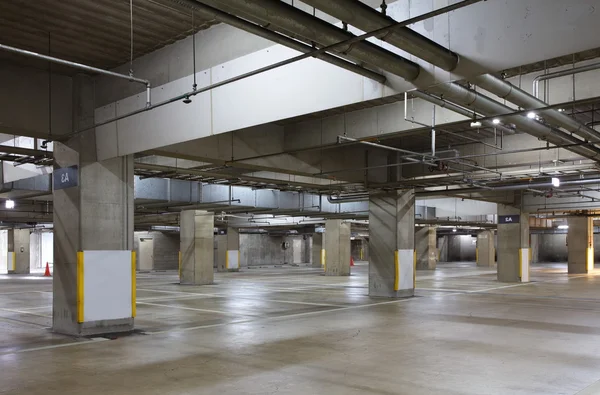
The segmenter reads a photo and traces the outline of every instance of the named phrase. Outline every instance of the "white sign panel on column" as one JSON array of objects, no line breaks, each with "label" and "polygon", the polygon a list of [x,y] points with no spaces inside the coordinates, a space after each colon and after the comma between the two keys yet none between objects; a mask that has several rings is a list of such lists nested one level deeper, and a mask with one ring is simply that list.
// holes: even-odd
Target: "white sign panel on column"
[{"label": "white sign panel on column", "polygon": [[132,276],[131,251],[84,251],[84,322],[127,318],[132,317]]}]

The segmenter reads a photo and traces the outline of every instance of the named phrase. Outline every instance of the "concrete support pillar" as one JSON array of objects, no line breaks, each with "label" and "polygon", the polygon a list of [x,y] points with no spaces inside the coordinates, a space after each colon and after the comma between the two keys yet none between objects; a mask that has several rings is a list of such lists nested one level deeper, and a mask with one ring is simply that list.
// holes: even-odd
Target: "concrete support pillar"
[{"label": "concrete support pillar", "polygon": [[213,262],[214,264],[214,214],[205,211],[195,210],[183,210],[180,216],[180,234],[181,252],[182,256],[181,260],[180,283],[188,285],[205,285],[212,284],[214,279]]},{"label": "concrete support pillar", "polygon": [[227,235],[215,235],[216,251],[216,263],[217,261],[216,267],[218,272],[223,272],[227,271],[226,267],[227,247]]},{"label": "concrete support pillar", "polygon": [[229,227],[227,230],[227,245],[226,266],[227,271],[238,271],[241,266],[240,252],[239,231],[235,228]]},{"label": "concrete support pillar", "polygon": [[435,270],[437,263],[437,249],[436,245],[437,233],[436,228],[431,226],[432,227],[420,227],[416,230],[415,235],[416,261],[416,268],[419,270]]},{"label": "concrete support pillar", "polygon": [[326,220],[325,253],[325,275],[332,276],[346,276],[350,275],[350,227],[350,223],[345,223],[341,220]]},{"label": "concrete support pillar", "polygon": [[323,265],[324,245],[323,241],[324,235],[323,233],[314,233],[312,237],[312,267],[317,268],[321,268]]},{"label": "concrete support pillar", "polygon": [[7,237],[8,241],[8,273],[15,274],[30,274],[30,233],[29,229],[9,229]]},{"label": "concrete support pillar", "polygon": [[494,232],[487,230],[478,233],[477,238],[477,254],[476,262],[478,267],[493,267],[495,264],[495,259]]},{"label": "concrete support pillar", "polygon": [[540,254],[539,255],[540,249],[539,251],[540,245],[540,235],[538,234],[531,234],[530,237],[531,259],[531,263],[538,263]]},{"label": "concrete support pillar", "polygon": [[311,263],[312,245],[309,234],[305,234],[304,236],[303,234],[302,245],[303,250],[302,253],[302,263],[309,264]]},{"label": "concrete support pillar", "polygon": [[529,282],[529,263],[530,259],[529,246],[529,221],[528,214],[520,209],[502,204],[498,204],[498,222],[497,275],[498,281],[505,282]]},{"label": "concrete support pillar", "polygon": [[414,190],[403,190],[389,195],[370,198],[369,205],[369,252],[370,256],[369,267],[369,295],[383,297],[409,297],[414,295],[415,281],[415,229],[414,225],[415,209],[415,199]]},{"label": "concrete support pillar", "polygon": [[593,229],[593,218],[580,216],[578,217],[568,217],[568,224],[567,242],[568,254],[568,274],[581,274],[591,272],[594,268],[594,252]]},{"label": "concrete support pillar", "polygon": [[[54,143],[55,176],[58,169],[72,167],[77,182],[71,176],[68,185],[59,185],[55,182],[53,194],[54,240],[53,292],[53,331],[66,334],[79,336],[132,331],[134,326],[134,318],[92,320],[84,317],[83,322],[78,322],[78,251],[97,250],[104,251],[109,250],[116,251],[133,250],[133,219],[134,215],[133,196],[134,175],[132,155],[115,158],[99,162],[96,155],[96,137],[94,129],[79,134],[67,141]],[[94,124],[94,85],[92,77],[80,74],[73,77],[73,129],[79,130]],[[90,299],[82,301],[89,306]]]}]

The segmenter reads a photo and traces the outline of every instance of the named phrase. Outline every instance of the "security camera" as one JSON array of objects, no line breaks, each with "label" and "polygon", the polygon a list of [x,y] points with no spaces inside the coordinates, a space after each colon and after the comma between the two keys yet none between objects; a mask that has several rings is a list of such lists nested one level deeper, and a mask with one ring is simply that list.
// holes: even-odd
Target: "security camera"
[{"label": "security camera", "polygon": [[190,97],[188,96],[187,95],[185,99],[183,99],[183,103],[188,104],[190,104],[192,101]]}]

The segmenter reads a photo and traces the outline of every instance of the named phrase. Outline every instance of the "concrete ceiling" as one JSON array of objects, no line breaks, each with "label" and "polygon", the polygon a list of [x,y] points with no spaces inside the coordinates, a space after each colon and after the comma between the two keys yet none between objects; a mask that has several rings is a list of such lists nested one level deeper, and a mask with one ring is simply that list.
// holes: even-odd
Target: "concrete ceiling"
[{"label": "concrete ceiling", "polygon": [[[131,45],[130,0],[34,0],[2,0],[0,4],[0,43],[12,46],[58,57],[102,68],[109,69],[128,62],[130,58]],[[135,58],[181,39],[191,34],[192,30],[196,31],[208,28],[217,22],[195,17],[193,29],[191,11],[172,0],[133,0],[133,54]],[[1,59],[44,68],[48,67],[47,63],[0,52]],[[68,73],[74,71],[53,66],[53,71]]]}]

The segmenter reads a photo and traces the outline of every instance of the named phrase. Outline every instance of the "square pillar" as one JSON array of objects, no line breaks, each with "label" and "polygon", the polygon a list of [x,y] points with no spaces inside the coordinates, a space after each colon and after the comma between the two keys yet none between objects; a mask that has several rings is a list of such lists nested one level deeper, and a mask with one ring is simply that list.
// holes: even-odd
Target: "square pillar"
[{"label": "square pillar", "polygon": [[500,282],[529,282],[529,262],[530,258],[529,249],[529,220],[528,213],[522,211],[521,209],[501,204],[498,204],[498,222],[497,277]]},{"label": "square pillar", "polygon": [[494,234],[492,231],[486,230],[478,233],[477,238],[476,263],[478,267],[493,267],[495,264],[495,257]]},{"label": "square pillar", "polygon": [[401,190],[389,195],[373,197],[369,199],[369,252],[370,256],[369,265],[369,296],[398,298],[414,296],[416,266],[415,247],[415,199],[414,190]]},{"label": "square pillar", "polygon": [[324,233],[314,233],[312,237],[312,268],[319,268],[323,267],[324,259],[323,261],[324,255],[324,247],[323,243]]},{"label": "square pillar", "polygon": [[29,229],[9,229],[7,234],[8,248],[8,265],[7,270],[9,274],[30,274],[30,233]]},{"label": "square pillar", "polygon": [[180,284],[191,285],[205,285],[212,284],[214,279],[214,272],[213,268],[214,260],[214,214],[205,211],[195,210],[183,210],[180,216],[180,239],[181,257]]},{"label": "square pillar", "polygon": [[[54,174],[53,207],[54,230],[53,305],[52,329],[56,332],[70,335],[83,336],[131,331],[134,327],[135,305],[135,284],[126,284],[132,294],[125,302],[133,309],[127,317],[105,319],[103,314],[81,317],[79,308],[84,305],[84,310],[93,305],[98,306],[102,301],[78,296],[86,293],[85,281],[91,271],[84,272],[86,263],[79,259],[83,251],[102,251],[109,255],[115,253],[122,255],[133,250],[133,220],[134,216],[133,193],[134,179],[132,155],[99,161],[97,157],[95,130],[90,130],[76,135],[67,141],[54,143]],[[73,76],[73,129],[79,130],[94,125],[94,82],[91,76],[81,74]],[[112,300],[113,305],[105,305],[105,312],[123,311],[123,305],[115,306]],[[63,179],[55,177],[68,170],[70,175],[67,185],[60,185]],[[131,259],[127,262],[118,261],[120,265],[132,266]],[[115,274],[121,273],[127,268],[119,267]],[[118,288],[114,292],[124,293],[125,289]],[[135,282],[135,276],[131,276],[131,281]]]},{"label": "square pillar", "polygon": [[594,252],[593,229],[593,217],[577,216],[579,217],[568,217],[567,247],[568,251],[568,274],[584,274],[594,270]]},{"label": "square pillar", "polygon": [[226,270],[231,271],[238,271],[241,267],[240,245],[239,236],[239,232],[237,228],[227,227],[227,242],[226,265]]},{"label": "square pillar", "polygon": [[436,245],[437,239],[437,232],[435,227],[430,226],[430,227],[418,227],[415,232],[416,259],[416,268],[419,270],[435,270],[437,263],[437,249]]},{"label": "square pillar", "polygon": [[325,254],[325,259],[324,263],[325,269],[325,275],[330,276],[346,276],[350,275],[350,249],[350,224],[337,219],[335,220],[326,220]]},{"label": "square pillar", "polygon": [[227,247],[227,235],[215,235],[216,253],[216,259],[217,265],[216,263],[217,272],[223,272],[227,271],[226,267]]}]

